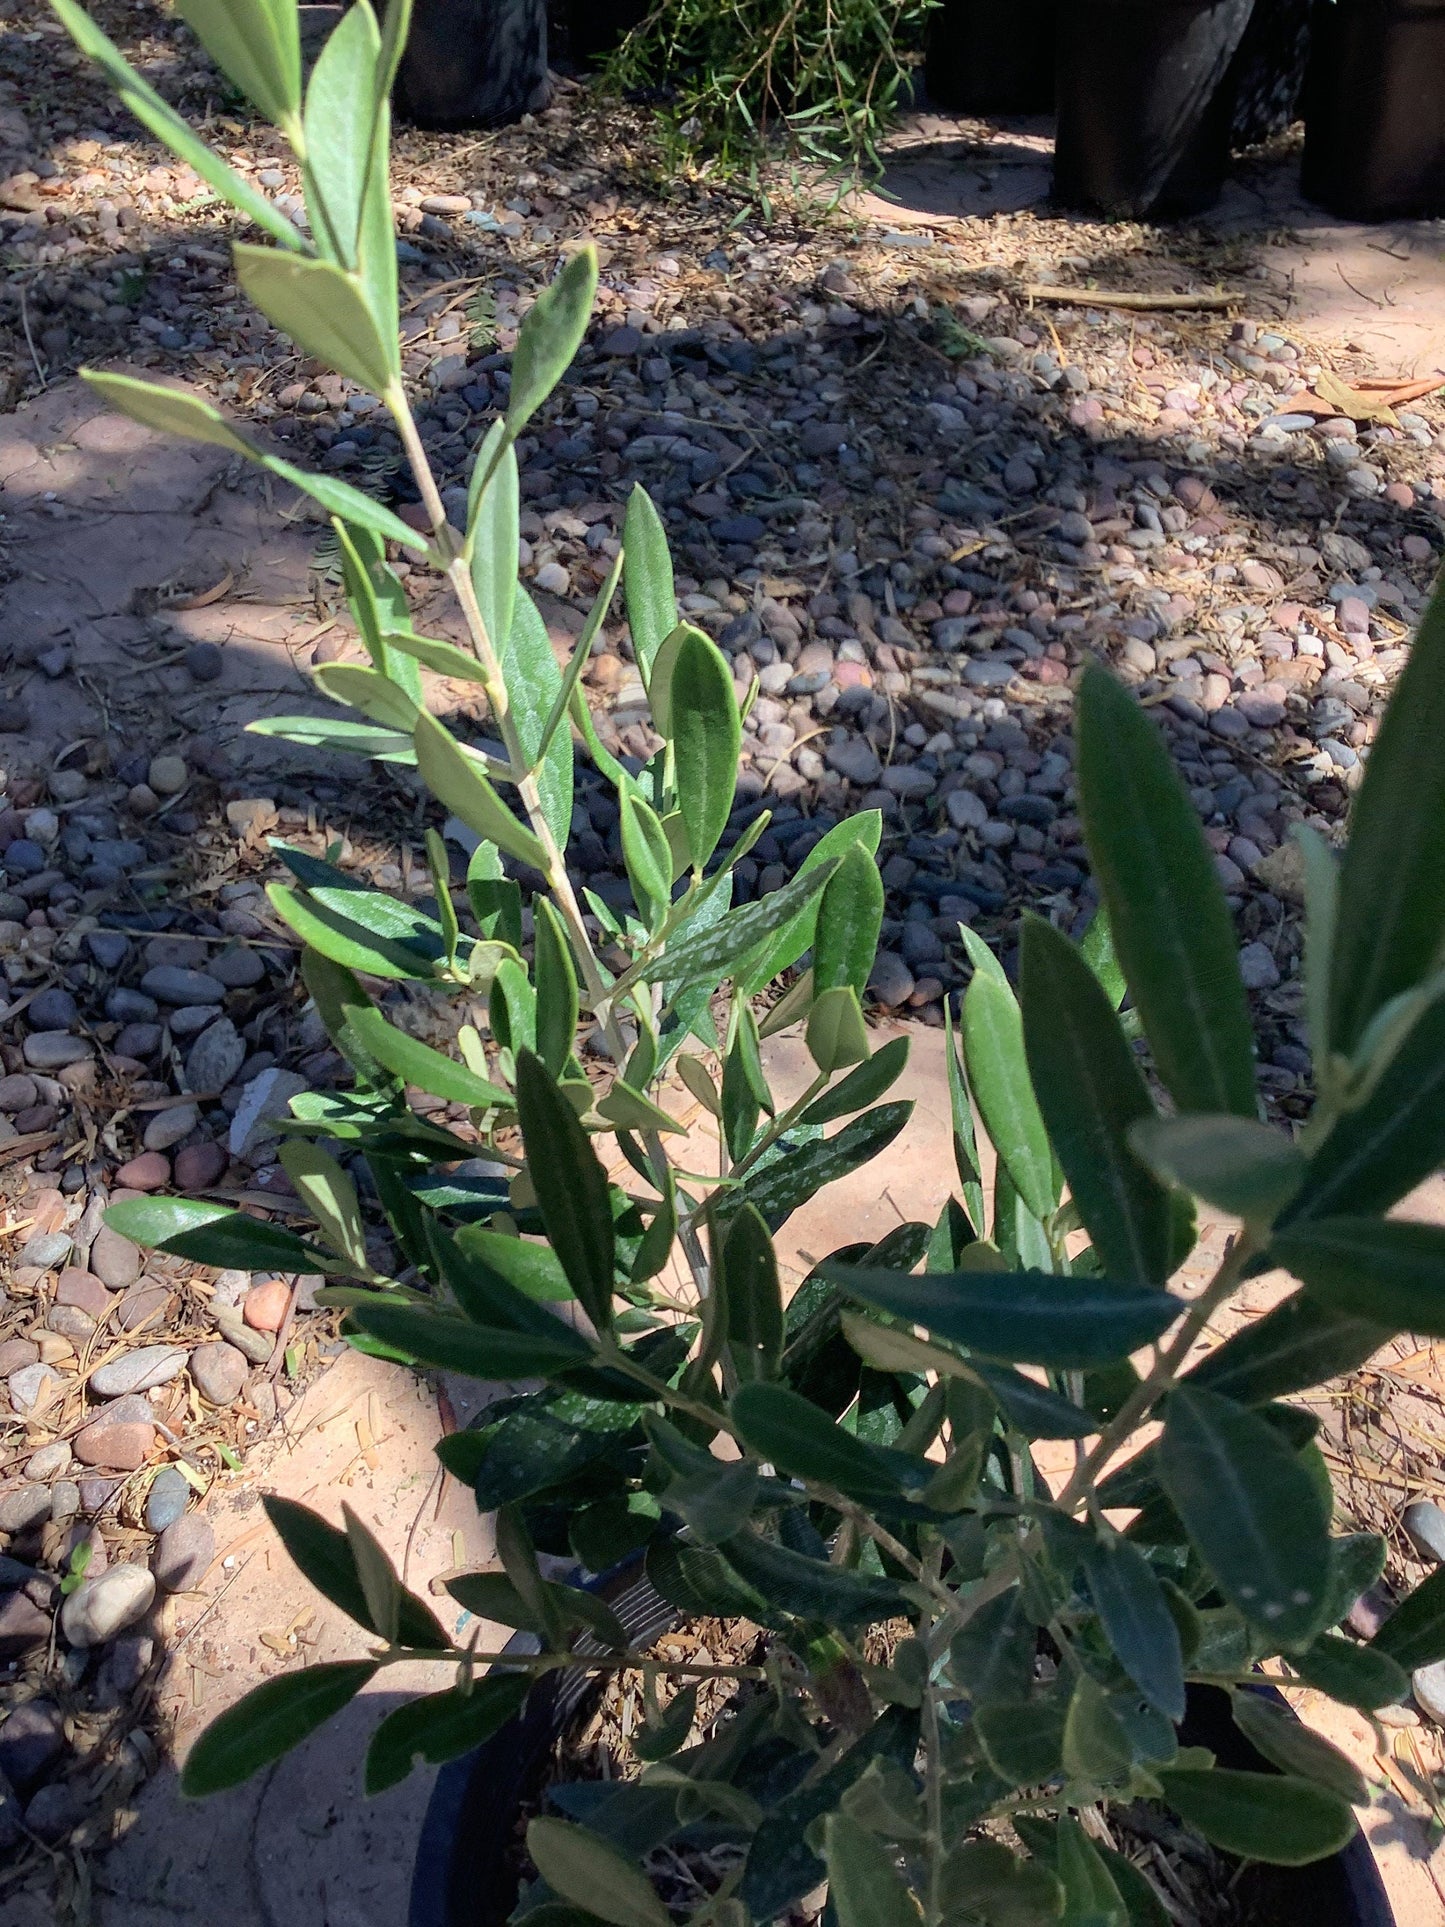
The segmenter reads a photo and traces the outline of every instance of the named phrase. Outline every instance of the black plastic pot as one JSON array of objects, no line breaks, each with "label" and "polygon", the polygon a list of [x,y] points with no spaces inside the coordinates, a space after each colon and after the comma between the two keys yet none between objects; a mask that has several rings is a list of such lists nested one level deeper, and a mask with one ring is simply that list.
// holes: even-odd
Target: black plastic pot
[{"label": "black plastic pot", "polygon": [[1306,196],[1339,216],[1365,221],[1445,215],[1445,0],[1330,0],[1316,7],[1304,95],[1306,130],[1301,183]]},{"label": "black plastic pot", "polygon": [[[525,1710],[478,1750],[439,1771],[419,1841],[410,1900],[409,1927],[504,1927],[517,1901],[519,1881],[511,1856],[521,1815],[545,1782],[557,1740],[585,1722],[602,1691],[602,1681],[579,1672],[549,1675],[530,1692]],[[676,1624],[680,1616],[642,1576],[640,1560],[633,1560],[596,1582],[595,1589],[617,1613],[635,1646],[646,1646]],[[518,1633],[505,1647],[508,1652],[531,1653],[540,1649],[535,1635]],[[578,1647],[601,1650],[584,1637]]]},{"label": "black plastic pot", "polygon": [[540,109],[548,100],[546,0],[415,0],[409,37],[394,89],[397,112],[420,127],[439,129],[498,126],[518,120],[523,114]]},{"label": "black plastic pot", "polygon": [[1311,0],[1257,0],[1235,58],[1232,80],[1235,96],[1232,143],[1235,149],[1254,145],[1286,130],[1299,115],[1310,38]]},{"label": "black plastic pot", "polygon": [[1253,0],[1077,0],[1059,13],[1057,40],[1057,131],[1053,196],[1061,205],[1123,217],[1173,217],[1198,213],[1216,200],[1227,168],[1234,107],[1231,64],[1250,16]]},{"label": "black plastic pot", "polygon": [[566,0],[564,19],[567,38],[567,55],[574,67],[585,68],[600,65],[612,54],[625,36],[652,12],[652,0]]},{"label": "black plastic pot", "polygon": [[930,102],[948,110],[981,115],[1043,114],[1053,111],[1055,89],[1054,58],[1056,21],[1055,0],[946,0],[930,17],[924,81]]},{"label": "black plastic pot", "polygon": [[[523,1813],[544,1785],[558,1741],[585,1722],[600,1694],[601,1682],[579,1674],[552,1675],[531,1692],[525,1711],[476,1752],[440,1770],[421,1833],[411,1895],[409,1927],[504,1927],[517,1900],[519,1884],[511,1853]],[[1298,1869],[1252,1865],[1243,1876],[1244,1888],[1263,1921],[1308,1923],[1308,1927],[1397,1927],[1368,1842],[1359,1833],[1340,1854]],[[1274,1771],[1232,1722],[1229,1696],[1217,1688],[1191,1686],[1180,1743],[1209,1747],[1224,1767]],[[653,1591],[634,1560],[599,1582],[596,1588],[622,1620],[635,1645],[645,1645],[675,1626],[682,1615]],[[539,1648],[533,1635],[518,1634],[505,1650],[531,1653]],[[1287,1703],[1263,1683],[1258,1690],[1279,1705]]]}]

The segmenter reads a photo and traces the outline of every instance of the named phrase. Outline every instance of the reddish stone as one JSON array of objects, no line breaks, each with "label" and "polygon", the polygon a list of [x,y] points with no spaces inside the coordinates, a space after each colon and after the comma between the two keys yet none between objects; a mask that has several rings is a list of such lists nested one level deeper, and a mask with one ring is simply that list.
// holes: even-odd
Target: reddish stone
[{"label": "reddish stone", "polygon": [[141,1421],[123,1421],[118,1423],[102,1417],[81,1430],[72,1440],[72,1451],[82,1464],[118,1471],[134,1471],[144,1463],[155,1442],[156,1434],[153,1424]]},{"label": "reddish stone", "polygon": [[31,1217],[31,1223],[28,1229],[30,1235],[53,1232],[61,1228],[67,1214],[68,1201],[56,1187],[36,1190],[25,1200]]},{"label": "reddish stone", "polygon": [[0,1343],[0,1376],[5,1376],[39,1361],[39,1347],[31,1340],[18,1337]]},{"label": "reddish stone", "polygon": [[161,1153],[147,1151],[137,1156],[119,1168],[116,1174],[117,1184],[144,1193],[154,1191],[168,1184],[171,1177],[170,1161]]},{"label": "reddish stone", "polygon": [[873,680],[871,671],[866,664],[844,660],[836,663],[832,672],[833,680],[840,689],[855,687],[871,687]]},{"label": "reddish stone", "polygon": [[78,1308],[97,1320],[105,1316],[112,1302],[110,1295],[102,1281],[87,1270],[72,1266],[62,1270],[55,1294],[55,1303]]},{"label": "reddish stone", "polygon": [[187,1193],[211,1188],[226,1171],[229,1155],[219,1142],[209,1141],[184,1147],[175,1155],[174,1178],[176,1188]]},{"label": "reddish stone", "polygon": [[247,1293],[242,1305],[242,1313],[245,1324],[256,1330],[273,1333],[279,1331],[285,1319],[291,1296],[291,1288],[278,1278],[253,1286]]}]

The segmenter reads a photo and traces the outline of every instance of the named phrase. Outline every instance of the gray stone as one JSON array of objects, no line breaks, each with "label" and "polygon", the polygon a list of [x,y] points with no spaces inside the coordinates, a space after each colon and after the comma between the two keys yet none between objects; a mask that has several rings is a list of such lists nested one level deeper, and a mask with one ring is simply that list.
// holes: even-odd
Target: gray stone
[{"label": "gray stone", "polygon": [[89,1387],[97,1396],[110,1400],[129,1394],[139,1394],[168,1382],[182,1370],[186,1361],[186,1352],[177,1346],[150,1345],[128,1352],[99,1366],[90,1376]]},{"label": "gray stone", "polygon": [[98,930],[87,933],[85,940],[86,947],[94,960],[103,970],[112,971],[121,968],[129,949],[129,940],[120,932]]},{"label": "gray stone", "polygon": [[85,1810],[77,1789],[62,1781],[40,1787],[27,1804],[24,1817],[25,1826],[40,1840],[52,1845],[60,1842],[81,1823]]},{"label": "gray stone", "polygon": [[61,1630],[72,1647],[85,1648],[101,1645],[140,1618],[151,1606],[157,1588],[154,1576],[145,1568],[132,1563],[112,1567],[95,1579],[86,1581],[67,1598],[61,1610]]},{"label": "gray stone", "polygon": [[141,990],[162,1004],[173,1007],[203,1004],[219,1004],[224,1000],[225,987],[219,980],[205,972],[174,966],[160,965],[147,971],[141,981]]},{"label": "gray stone", "polygon": [[185,654],[185,668],[196,682],[213,682],[221,677],[224,667],[224,657],[220,646],[213,642],[203,641],[190,645]]},{"label": "gray stone", "polygon": [[937,777],[929,772],[912,765],[896,765],[883,770],[880,780],[882,787],[902,800],[915,800],[930,794],[937,786]]},{"label": "gray stone", "polygon": [[17,1263],[21,1266],[31,1266],[44,1270],[52,1269],[62,1264],[72,1251],[73,1239],[68,1231],[52,1231],[32,1235],[18,1253]]},{"label": "gray stone", "polygon": [[166,1466],[158,1472],[147,1493],[144,1516],[147,1528],[155,1533],[161,1533],[183,1515],[189,1500],[191,1489],[189,1483],[174,1466]]},{"label": "gray stone", "polygon": [[14,1073],[0,1077],[0,1111],[12,1113],[28,1109],[38,1102],[38,1093],[34,1079],[23,1073]]},{"label": "gray stone", "polygon": [[7,1386],[12,1407],[19,1414],[23,1415],[37,1409],[43,1409],[52,1397],[60,1392],[63,1380],[49,1365],[37,1363],[23,1367],[9,1376]]},{"label": "gray stone", "polygon": [[48,1330],[80,1344],[88,1340],[96,1329],[96,1319],[80,1308],[69,1304],[55,1303],[47,1310],[45,1322]]},{"label": "gray stone", "polygon": [[289,1115],[290,1099],[307,1088],[305,1079],[295,1073],[272,1067],[262,1072],[245,1086],[240,1104],[233,1118],[227,1145],[232,1156],[244,1156],[276,1136],[273,1120]]},{"label": "gray stone", "polygon": [[272,1334],[257,1331],[246,1325],[240,1312],[232,1307],[213,1303],[211,1309],[214,1322],[227,1341],[243,1353],[253,1363],[264,1364],[271,1358],[274,1348],[274,1338]]},{"label": "gray stone", "polygon": [[869,980],[868,989],[874,1000],[888,1008],[895,1008],[905,1003],[912,994],[915,985],[913,976],[904,960],[895,953],[881,949],[877,954]]},{"label": "gray stone", "polygon": [[981,831],[988,820],[987,807],[979,796],[972,791],[960,789],[950,792],[945,799],[945,809],[952,827],[961,830]]},{"label": "gray stone", "polygon": [[[48,1642],[51,1631],[51,1614],[29,1595],[28,1590],[8,1589],[0,1593],[0,1663],[16,1659],[35,1648]],[[0,1852],[4,1847],[3,1826],[0,1826]]]},{"label": "gray stone", "polygon": [[213,1406],[225,1407],[233,1403],[243,1389],[248,1371],[248,1360],[239,1350],[229,1343],[213,1341],[198,1346],[191,1353],[189,1363],[191,1376],[202,1396]]},{"label": "gray stone", "polygon": [[224,950],[214,957],[209,964],[209,973],[228,988],[250,988],[263,980],[265,968],[260,952],[252,948],[236,947]]},{"label": "gray stone", "polygon": [[60,1069],[88,1059],[93,1055],[93,1048],[89,1041],[64,1030],[37,1030],[27,1034],[22,1047],[25,1062],[33,1068],[45,1071]]},{"label": "gray stone", "polygon": [[27,1020],[33,1030],[41,1032],[68,1031],[78,1018],[79,1012],[75,998],[67,991],[56,985],[42,991],[33,998],[26,1013]]},{"label": "gray stone", "polygon": [[232,1082],[245,1060],[248,1048],[229,1017],[220,1017],[204,1030],[188,1053],[185,1062],[186,1084],[190,1090],[201,1093],[220,1092]]},{"label": "gray stone", "polygon": [[54,1523],[63,1525],[76,1517],[80,1510],[80,1496],[78,1484],[68,1479],[56,1480],[51,1489],[51,1518]]},{"label": "gray stone", "polygon": [[156,1000],[124,986],[113,989],[106,994],[105,1007],[107,1016],[117,1023],[148,1023],[156,1018],[159,1007]]},{"label": "gray stone", "polygon": [[1445,1726],[1445,1661],[1439,1661],[1414,1671],[1411,1677],[1412,1695],[1421,1711],[1437,1725]]},{"label": "gray stone", "polygon": [[1239,960],[1241,976],[1246,988],[1252,990],[1265,990],[1277,987],[1281,980],[1279,969],[1271,952],[1263,942],[1256,941],[1242,947]]},{"label": "gray stone", "polygon": [[51,1497],[49,1485],[31,1481],[0,1494],[0,1531],[12,1534],[21,1533],[49,1518],[51,1511]]},{"label": "gray stone", "polygon": [[1015,666],[1002,658],[991,656],[970,660],[963,669],[963,681],[967,686],[980,688],[1002,688],[1014,681],[1016,673]]},{"label": "gray stone", "polygon": [[881,764],[875,749],[863,738],[849,735],[842,742],[830,745],[824,753],[824,760],[831,769],[858,787],[867,788],[877,783],[881,773]]},{"label": "gray stone", "polygon": [[44,1481],[57,1477],[68,1469],[72,1457],[68,1441],[58,1440],[41,1447],[26,1461],[24,1468],[27,1478]]},{"label": "gray stone", "polygon": [[152,1559],[155,1580],[163,1590],[174,1593],[189,1590],[198,1585],[215,1557],[215,1534],[210,1522],[194,1512],[178,1520],[161,1535]]},{"label": "gray stone", "polygon": [[24,1794],[32,1787],[64,1750],[65,1742],[63,1719],[59,1708],[50,1701],[35,1698],[16,1706],[0,1726],[0,1772],[11,1785]]},{"label": "gray stone", "polygon": [[1417,1500],[1406,1507],[1402,1515],[1401,1523],[1412,1544],[1424,1559],[1437,1563],[1445,1562],[1445,1510],[1428,1500]]},{"label": "gray stone", "polygon": [[97,1671],[94,1688],[95,1702],[100,1709],[106,1710],[122,1705],[142,1682],[154,1659],[155,1642],[149,1635],[142,1633],[124,1633],[114,1640],[105,1653]]},{"label": "gray stone", "polygon": [[187,1005],[171,1011],[169,1018],[169,1027],[175,1039],[182,1040],[196,1037],[210,1024],[216,1020],[216,1007],[212,1005]]},{"label": "gray stone", "polygon": [[252,1283],[252,1274],[239,1269],[227,1268],[217,1273],[212,1286],[212,1305],[238,1307]]},{"label": "gray stone", "polygon": [[142,1140],[145,1150],[167,1151],[198,1126],[200,1114],[197,1106],[192,1103],[178,1103],[156,1112],[145,1129]]},{"label": "gray stone", "polygon": [[102,1225],[95,1237],[90,1254],[90,1269],[109,1290],[123,1290],[130,1286],[140,1274],[143,1267],[142,1255],[138,1246],[108,1225]]}]

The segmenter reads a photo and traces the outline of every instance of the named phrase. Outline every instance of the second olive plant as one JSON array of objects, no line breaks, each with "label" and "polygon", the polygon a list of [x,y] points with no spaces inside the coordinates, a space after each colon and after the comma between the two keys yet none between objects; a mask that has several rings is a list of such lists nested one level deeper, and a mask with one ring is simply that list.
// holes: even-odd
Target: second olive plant
[{"label": "second olive plant", "polygon": [[[936,1219],[833,1254],[785,1302],[771,1240],[793,1210],[882,1151],[902,1130],[905,1037],[875,1047],[861,1008],[883,913],[877,813],[855,814],[819,840],[794,880],[757,902],[733,903],[732,872],[767,823],[732,817],[742,721],[729,662],[678,614],[663,526],[645,493],[631,498],[619,557],[564,668],[518,572],[517,437],[563,376],[588,326],[597,269],[576,252],[524,319],[507,407],[477,451],[464,532],[449,527],[402,384],[388,156],[388,97],[406,16],[353,0],[303,90],[295,8],[284,0],[178,0],[209,52],[291,143],[304,172],[309,236],[202,144],[74,4],[52,2],[137,115],[265,237],[234,245],[241,288],[300,348],[385,404],[406,446],[432,527],[422,534],[345,482],[280,462],[198,398],[108,373],[88,378],[141,422],[237,450],[306,492],[335,518],[351,612],[370,661],[315,670],[335,717],[273,720],[270,731],[402,764],[476,842],[462,885],[432,830],[433,902],[399,901],[282,842],[271,903],[299,940],[306,991],[353,1075],[350,1088],[295,1097],[279,1156],[316,1223],[308,1236],[212,1203],[146,1198],[111,1210],[118,1230],[203,1264],[323,1274],[356,1345],[490,1381],[534,1381],[437,1449],[497,1519],[502,1571],[452,1578],[453,1605],[540,1637],[535,1658],[461,1645],[350,1512],[344,1532],[290,1502],[268,1508],[297,1564],[358,1626],[356,1658],[279,1673],[215,1721],[187,1758],[183,1784],[197,1796],[240,1782],[299,1742],[396,1662],[424,1656],[453,1668],[454,1683],[391,1711],[372,1735],[364,1776],[371,1792],[478,1745],[557,1667],[638,1665],[648,1689],[631,1793],[594,1828],[543,1813],[529,1827],[534,1927],[667,1927],[647,1858],[702,1823],[729,1846],[693,1927],[762,1927],[826,1882],[838,1927],[1154,1923],[1159,1902],[1097,1823],[1121,1803],[1156,1801],[1234,1855],[1298,1864],[1341,1848],[1367,1791],[1350,1761],[1251,1690],[1260,1665],[1369,1713],[1406,1695],[1409,1669],[1445,1657],[1445,1572],[1403,1600],[1369,1644],[1339,1629],[1383,1565],[1381,1539],[1339,1527],[1314,1415],[1291,1397],[1357,1366],[1400,1330],[1445,1336],[1445,1230],[1385,1216],[1445,1152],[1445,607],[1428,614],[1370,759],[1345,850],[1301,838],[1316,1109],[1297,1139],[1262,1122],[1235,936],[1200,826],[1153,724],[1102,667],[1085,671],[1076,701],[1077,799],[1103,907],[1081,944],[1036,917],[1023,927],[1018,997],[989,949],[964,929],[974,971],[947,1059],[958,1187]],[[631,1555],[684,1613],[741,1618],[766,1631],[765,1660],[738,1672],[738,1697],[700,1739],[692,1729],[696,1668],[627,1652],[625,1631],[589,1591],[543,1574],[544,1553],[599,1571]],[[619,587],[661,748],[644,768],[619,764],[595,736],[578,678]],[[568,879],[575,735],[615,790],[633,907],[618,914]],[[1275,1775],[1226,1769],[1177,1737],[1191,1681],[1216,1685]],[[417,634],[388,543],[446,577],[466,622],[462,646]],[[495,740],[472,746],[426,709],[420,667],[478,686]],[[1276,1305],[1201,1358],[1195,1342],[1249,1279],[1273,1266],[1295,1281]],[[690,1169],[658,1087],[675,1075],[718,1123],[719,1168]],[[760,1039],[801,1024],[815,1075],[791,1103],[769,1090]],[[1207,1283],[1181,1290],[1201,1198],[1239,1226]],[[459,1011],[454,1052],[434,1049],[391,1020],[399,993]],[[457,1136],[408,1106],[409,1086],[468,1109],[477,1135]],[[1073,1473],[1051,1490],[1032,1458],[1036,1440],[1073,1440]],[[985,1192],[976,1123],[998,1156]],[[501,1176],[466,1175],[481,1150]]]}]

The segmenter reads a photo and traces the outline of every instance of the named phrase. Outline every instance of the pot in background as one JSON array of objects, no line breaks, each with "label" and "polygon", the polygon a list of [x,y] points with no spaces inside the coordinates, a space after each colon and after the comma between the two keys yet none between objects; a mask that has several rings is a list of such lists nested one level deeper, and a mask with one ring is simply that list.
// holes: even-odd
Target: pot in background
[{"label": "pot in background", "polygon": [[930,17],[925,70],[926,93],[933,104],[948,110],[987,116],[1044,114],[1054,110],[1056,0],[945,0]]},{"label": "pot in background", "polygon": [[545,106],[549,98],[546,0],[415,0],[410,33],[394,87],[397,113],[422,128],[437,129],[501,126]]},{"label": "pot in background", "polygon": [[1064,206],[1129,218],[1182,216],[1200,212],[1216,200],[1227,169],[1234,100],[1231,65],[1250,16],[1253,0],[1077,0],[1058,15],[1057,78],[1058,123],[1053,197]]},{"label": "pot in background", "polygon": [[1301,182],[1306,197],[1341,217],[1364,221],[1445,215],[1445,4],[1440,0],[1326,0],[1315,9],[1304,97],[1306,133]]}]

